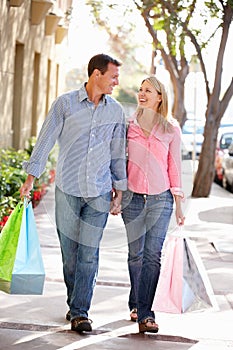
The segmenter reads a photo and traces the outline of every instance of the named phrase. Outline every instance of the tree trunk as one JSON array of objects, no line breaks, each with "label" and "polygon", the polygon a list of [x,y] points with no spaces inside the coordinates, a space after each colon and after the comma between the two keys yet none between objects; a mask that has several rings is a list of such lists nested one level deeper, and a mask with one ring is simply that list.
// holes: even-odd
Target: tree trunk
[{"label": "tree trunk", "polygon": [[198,168],[197,172],[195,176],[193,189],[192,193],[192,197],[197,197],[195,198],[204,197],[208,197],[210,192],[214,177],[215,171],[214,165],[215,159],[215,153],[219,124],[217,120],[217,116],[212,115],[214,114],[208,114],[207,117],[204,132],[204,141],[202,147],[202,149],[199,160]]},{"label": "tree trunk", "polygon": [[212,94],[208,98],[208,103],[206,115],[206,121],[204,133],[204,139],[197,172],[195,177],[192,195],[194,197],[205,197],[209,196],[214,178],[215,171],[214,167],[215,157],[215,153],[218,131],[221,119],[229,101],[232,96],[233,84],[233,79],[226,90],[221,102],[220,101],[220,95],[222,78],[223,60],[225,50],[228,37],[230,24],[231,24],[233,11],[231,2],[227,2],[226,6],[223,6],[224,11],[223,16],[222,36],[218,53],[215,76],[215,81]]},{"label": "tree trunk", "polygon": [[183,126],[186,119],[186,110],[184,104],[184,84],[177,84],[177,80],[173,83],[174,97],[172,108],[172,113],[173,117],[177,119],[181,127]]},{"label": "tree trunk", "polygon": [[174,70],[172,66],[164,53],[163,52],[162,56],[165,63],[165,66],[168,71],[170,75],[171,80],[173,89],[172,104],[172,114],[175,119],[177,119],[181,127],[183,126],[186,120],[186,115],[187,115],[184,103],[185,80],[187,76],[188,72],[187,68],[180,70],[178,77],[177,79],[177,75],[174,72]]}]

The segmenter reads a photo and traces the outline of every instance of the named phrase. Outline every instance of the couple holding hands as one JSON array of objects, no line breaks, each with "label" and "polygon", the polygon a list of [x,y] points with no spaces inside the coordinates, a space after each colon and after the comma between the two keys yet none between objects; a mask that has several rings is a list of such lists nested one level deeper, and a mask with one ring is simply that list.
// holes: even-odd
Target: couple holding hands
[{"label": "couple holding hands", "polygon": [[44,170],[50,152],[56,142],[60,145],[56,171],[55,194],[56,226],[61,248],[64,278],[67,290],[67,302],[69,309],[65,318],[71,321],[71,329],[78,332],[92,332],[92,322],[88,316],[99,266],[99,246],[109,213],[122,216],[126,229],[128,244],[128,267],[131,285],[128,305],[131,320],[138,322],[140,332],[159,332],[152,306],[160,271],[162,246],[165,239],[173,209],[174,201],[177,225],[184,225],[184,217],[182,212],[181,203],[184,196],[181,187],[181,131],[177,121],[169,116],[167,94],[163,84],[154,76],[147,77],[142,82],[138,92],[138,106],[133,116],[128,122],[127,132],[124,112],[120,104],[110,96],[114,87],[119,84],[119,61],[105,54],[99,54],[92,57],[88,64],[88,81],[83,84],[80,89],[63,94],[54,101],[41,129],[31,157],[23,166],[28,175],[20,190],[21,196],[30,196],[33,185],[34,178],[39,178]]}]

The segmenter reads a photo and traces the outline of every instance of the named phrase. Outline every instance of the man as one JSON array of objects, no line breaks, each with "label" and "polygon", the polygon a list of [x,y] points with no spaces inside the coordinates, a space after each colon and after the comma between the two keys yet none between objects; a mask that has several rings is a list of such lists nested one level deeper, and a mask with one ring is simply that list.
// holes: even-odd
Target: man
[{"label": "man", "polygon": [[78,90],[72,91],[62,95],[55,100],[42,127],[29,162],[24,162],[24,169],[29,175],[20,190],[21,196],[29,196],[33,186],[34,177],[39,178],[44,170],[49,153],[57,140],[59,147],[55,183],[56,225],[62,253],[64,280],[67,288],[67,302],[69,309],[66,318],[71,321],[71,329],[78,332],[92,331],[91,321],[88,316],[98,269],[99,257],[99,246],[109,213],[111,200],[113,196],[111,213],[116,214],[120,211],[120,204],[123,191],[127,189],[125,153],[125,117],[122,107],[109,95],[118,83],[120,62],[107,55],[99,54],[91,58],[88,65],[88,81]]}]

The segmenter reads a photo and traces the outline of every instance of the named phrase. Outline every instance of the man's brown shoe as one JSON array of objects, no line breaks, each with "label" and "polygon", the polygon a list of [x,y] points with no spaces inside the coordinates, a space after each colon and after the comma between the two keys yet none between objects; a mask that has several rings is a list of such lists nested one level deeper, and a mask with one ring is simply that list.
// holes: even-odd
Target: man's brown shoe
[{"label": "man's brown shoe", "polygon": [[91,325],[92,321],[89,319],[85,317],[78,317],[72,320],[71,321],[71,330],[78,332],[90,332],[92,331],[92,327]]},{"label": "man's brown shoe", "polygon": [[146,332],[157,333],[159,329],[159,327],[155,322],[153,318],[149,317],[150,318],[147,318],[141,322],[139,324],[139,332],[142,333]]},{"label": "man's brown shoe", "polygon": [[66,314],[66,320],[69,321],[71,320],[71,314],[70,309]]},{"label": "man's brown shoe", "polygon": [[132,322],[136,322],[138,318],[137,313],[137,308],[133,308],[130,313],[130,318]]}]

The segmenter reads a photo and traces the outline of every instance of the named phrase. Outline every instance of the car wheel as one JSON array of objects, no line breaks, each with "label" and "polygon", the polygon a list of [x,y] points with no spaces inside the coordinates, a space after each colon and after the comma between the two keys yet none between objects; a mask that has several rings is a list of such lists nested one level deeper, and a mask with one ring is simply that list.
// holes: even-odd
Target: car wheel
[{"label": "car wheel", "polygon": [[222,182],[222,180],[220,180],[217,174],[217,172],[215,172],[214,181],[216,183],[221,186],[223,185]]},{"label": "car wheel", "polygon": [[230,190],[230,188],[229,184],[225,175],[225,173],[223,173],[222,184],[223,188],[227,190]]}]

